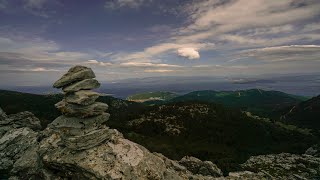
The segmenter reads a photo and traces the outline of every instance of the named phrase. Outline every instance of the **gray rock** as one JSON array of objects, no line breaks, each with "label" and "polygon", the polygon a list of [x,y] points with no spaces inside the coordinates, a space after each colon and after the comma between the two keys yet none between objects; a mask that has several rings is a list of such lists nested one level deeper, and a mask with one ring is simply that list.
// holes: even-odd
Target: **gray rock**
[{"label": "gray rock", "polygon": [[80,81],[65,87],[62,89],[63,91],[68,93],[72,92],[76,92],[82,90],[88,90],[95,89],[100,87],[100,84],[97,80],[93,79],[86,79],[81,81]]},{"label": "gray rock", "polygon": [[55,88],[59,88],[64,87],[72,83],[86,79],[96,78],[94,72],[90,68],[82,66],[76,66],[71,68],[70,68],[68,72],[65,74],[58,80],[54,83],[53,87]]},{"label": "gray rock", "polygon": [[65,101],[68,103],[83,105],[89,105],[94,103],[95,101],[100,95],[99,93],[88,90],[80,90],[80,91],[73,93],[67,94],[65,97]]},{"label": "gray rock", "polygon": [[255,172],[264,172],[270,176],[274,177],[274,179],[296,179],[299,177],[306,179],[316,179],[320,177],[320,158],[308,155],[300,155],[285,153],[279,154],[263,155],[250,157],[245,163],[241,165],[244,169]]},{"label": "gray rock", "polygon": [[1,137],[0,142],[0,171],[5,171],[9,172],[14,166],[17,160],[24,157],[26,152],[28,152],[28,151],[36,148],[38,144],[37,140],[38,136],[38,133],[33,131],[29,128],[25,127],[26,128],[12,129],[10,130]]},{"label": "gray rock", "polygon": [[66,134],[68,134],[71,136],[82,135],[89,132],[97,129],[101,126],[106,123],[109,118],[110,115],[107,113],[103,113],[103,114],[96,116],[84,119],[82,119],[75,117],[60,116],[53,121],[53,122],[48,125],[48,129],[49,128],[55,131],[62,131]]},{"label": "gray rock", "polygon": [[190,171],[193,173],[207,176],[208,175],[214,177],[219,177],[223,176],[223,174],[222,172],[216,165],[209,161],[202,161],[194,157],[188,156],[184,156],[178,163],[184,166]]},{"label": "gray rock", "polygon": [[102,115],[96,116],[91,118],[81,119],[75,117],[71,117],[61,116],[56,119],[50,124],[48,126],[49,129],[59,134],[61,141],[59,144],[65,146],[70,149],[75,150],[80,150],[89,149],[93,147],[97,146],[107,140],[111,140],[112,138],[113,130],[111,130],[103,124],[109,119],[109,114],[103,113]]},{"label": "gray rock", "polygon": [[59,102],[55,105],[64,115],[72,117],[78,117],[83,118],[95,116],[103,114],[108,108],[108,105],[103,103],[97,102],[96,102],[93,104],[86,106],[84,106],[73,104],[66,103],[64,100]]},{"label": "gray rock", "polygon": [[15,114],[10,115],[8,116],[4,116],[7,118],[2,119],[0,122],[0,138],[5,133],[11,129],[14,128],[28,127],[36,131],[40,130],[41,128],[40,120],[32,113],[27,111],[23,112],[22,112]]}]

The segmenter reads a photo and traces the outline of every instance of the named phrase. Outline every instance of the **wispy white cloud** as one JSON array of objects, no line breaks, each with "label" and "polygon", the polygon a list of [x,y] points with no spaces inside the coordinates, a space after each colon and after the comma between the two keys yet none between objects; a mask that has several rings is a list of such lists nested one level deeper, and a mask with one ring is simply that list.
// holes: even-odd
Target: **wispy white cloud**
[{"label": "wispy white cloud", "polygon": [[320,46],[318,45],[293,45],[289,46],[279,46],[262,48],[249,50],[246,50],[241,53],[242,56],[248,57],[252,57],[256,59],[261,60],[272,62],[287,61],[320,61]]},{"label": "wispy white cloud", "polygon": [[158,63],[142,62],[127,62],[125,63],[121,63],[120,66],[133,67],[159,67],[174,68],[179,68],[183,66],[178,65],[168,64]]},{"label": "wispy white cloud", "polygon": [[153,73],[163,73],[172,72],[175,70],[165,69],[147,69],[149,70],[144,70],[144,72]]}]

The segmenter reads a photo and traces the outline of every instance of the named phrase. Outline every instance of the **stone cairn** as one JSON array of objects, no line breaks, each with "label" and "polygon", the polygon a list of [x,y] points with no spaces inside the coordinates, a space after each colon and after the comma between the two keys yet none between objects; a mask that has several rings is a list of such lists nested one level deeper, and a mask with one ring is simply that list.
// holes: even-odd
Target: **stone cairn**
[{"label": "stone cairn", "polygon": [[62,113],[63,115],[59,117],[48,126],[53,130],[59,133],[62,141],[62,145],[75,150],[82,150],[90,148],[100,144],[110,137],[110,129],[104,124],[109,118],[109,114],[104,112],[108,109],[108,105],[100,102],[95,102],[100,95],[99,93],[90,90],[100,87],[100,83],[95,79],[95,74],[90,68],[82,66],[73,67],[57,81],[53,85],[54,88],[61,88],[64,92],[64,99],[55,105]]}]

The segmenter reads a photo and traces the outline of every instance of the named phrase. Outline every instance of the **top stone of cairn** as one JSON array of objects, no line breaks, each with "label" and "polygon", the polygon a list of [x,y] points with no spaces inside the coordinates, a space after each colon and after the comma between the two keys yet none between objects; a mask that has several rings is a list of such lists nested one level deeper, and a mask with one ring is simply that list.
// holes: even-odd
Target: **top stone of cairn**
[{"label": "top stone of cairn", "polygon": [[74,66],[65,74],[58,80],[53,84],[53,87],[56,88],[61,88],[67,86],[72,83],[86,79],[96,78],[94,72],[90,68],[83,66]]}]

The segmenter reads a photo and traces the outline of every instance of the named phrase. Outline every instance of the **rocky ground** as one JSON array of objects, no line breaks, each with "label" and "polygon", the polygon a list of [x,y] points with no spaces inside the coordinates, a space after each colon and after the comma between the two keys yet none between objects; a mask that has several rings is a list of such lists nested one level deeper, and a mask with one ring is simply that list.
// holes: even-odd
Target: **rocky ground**
[{"label": "rocky ground", "polygon": [[[242,165],[244,171],[238,172],[230,172],[228,177],[223,176],[221,171],[216,165],[209,161],[202,161],[194,157],[187,156],[178,161],[171,160],[158,153],[152,153],[142,146],[128,140],[123,137],[121,133],[106,126],[105,122],[109,119],[109,114],[104,112],[108,106],[104,104],[97,104],[95,100],[97,95],[89,90],[99,87],[94,80],[90,80],[93,84],[87,83],[87,79],[93,79],[95,74],[86,67],[76,66],[55,83],[55,87],[67,89],[64,100],[56,106],[63,114],[41,131],[40,121],[32,113],[26,112],[8,116],[0,108],[0,175],[2,179],[119,179],[196,179],[200,180],[219,179],[316,179],[320,177],[320,162],[318,146],[312,147],[303,155],[285,154],[287,153],[252,157]],[[76,84],[86,82],[83,87]]]}]

